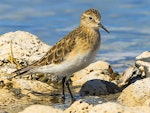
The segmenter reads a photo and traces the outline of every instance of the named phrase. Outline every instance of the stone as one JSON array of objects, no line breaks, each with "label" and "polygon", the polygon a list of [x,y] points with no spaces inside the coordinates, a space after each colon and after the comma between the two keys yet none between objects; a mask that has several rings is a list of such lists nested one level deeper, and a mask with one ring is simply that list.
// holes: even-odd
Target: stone
[{"label": "stone", "polygon": [[115,79],[114,74],[115,76],[115,74],[112,69],[109,63],[102,61],[98,61],[96,62],[91,64],[87,67],[78,72],[74,73],[73,77],[70,79],[73,81],[72,84],[74,86],[82,86],[80,90],[80,95],[83,96],[91,95],[92,96],[98,96],[106,94],[110,94],[119,92],[120,90],[116,84],[112,82],[109,82]]},{"label": "stone", "polygon": [[147,100],[150,98],[150,78],[144,78],[146,79],[139,80],[134,83],[130,85],[122,91],[122,92],[118,99],[118,102],[124,105],[129,106],[142,106],[145,102]]},{"label": "stone", "polygon": [[109,63],[102,61],[98,61],[96,62],[89,65],[89,66],[84,69],[82,69],[82,70],[75,73],[74,74],[72,78],[71,76],[71,80],[73,81],[72,85],[75,86],[79,86],[77,85],[81,86],[86,82],[93,79],[98,79],[102,80],[111,81],[112,79],[112,77],[110,76],[114,75],[113,71]]},{"label": "stone", "polygon": [[9,113],[9,112],[2,110],[0,110],[0,113]]},{"label": "stone", "polygon": [[95,105],[100,104],[105,102],[107,101],[103,98],[101,98],[97,96],[85,96],[84,99],[81,99],[77,100],[70,106],[66,109],[65,109],[64,113],[89,113],[89,112]]},{"label": "stone", "polygon": [[150,56],[150,51],[146,51],[142,53],[138,56],[135,58],[138,60],[142,59],[147,61],[150,62],[150,58],[149,60]]},{"label": "stone", "polygon": [[16,101],[16,99],[14,97],[13,93],[11,92],[7,89],[0,89],[0,106],[6,106],[11,103]]},{"label": "stone", "polygon": [[136,61],[135,65],[139,67],[142,66],[144,66],[144,69],[147,77],[150,77],[150,51],[146,51],[144,52],[138,56],[136,57]]},{"label": "stone", "polygon": [[130,84],[135,82],[137,80],[141,79],[146,76],[144,71],[140,68],[135,67],[137,66],[132,66],[128,68],[127,68],[121,76],[119,80],[121,80],[118,82],[121,82],[117,85],[120,87],[126,86],[125,87]]},{"label": "stone", "polygon": [[149,113],[150,107],[146,106],[131,107],[124,106],[114,102],[107,102],[105,103],[99,104],[93,107],[89,112],[90,113]]},{"label": "stone", "polygon": [[27,32],[21,31],[17,31],[15,32],[11,32],[4,34],[0,36],[0,55],[3,57],[0,57],[0,73],[4,73],[9,74],[15,70],[16,70],[16,66],[11,63],[11,53],[16,61],[20,64],[24,66],[30,64],[39,59],[47,52],[50,47],[39,40],[37,36],[34,35]]},{"label": "stone", "polygon": [[143,104],[143,105],[148,106],[150,107],[150,99],[146,100]]},{"label": "stone", "polygon": [[84,84],[83,85],[80,91],[80,95],[83,96],[98,96],[103,95],[112,94],[120,92],[120,90],[117,85],[114,84],[114,83],[98,79],[93,79],[89,81],[88,81]]},{"label": "stone", "polygon": [[3,87],[0,88],[0,109],[4,109],[5,110],[9,113],[19,113],[17,112],[27,107],[28,106],[36,103],[37,104],[44,104],[49,105],[49,104],[54,97],[53,95],[55,95],[57,89],[53,88],[47,84],[45,83],[39,82],[41,81],[32,80],[16,79],[12,79],[12,81],[3,81],[5,82],[0,81],[1,82],[4,84]]},{"label": "stone", "polygon": [[28,107],[24,110],[18,113],[63,113],[63,110],[51,107],[52,106],[40,105],[32,105]]},{"label": "stone", "polygon": [[76,101],[68,108],[63,112],[65,113],[89,113],[89,112],[93,107],[93,105],[84,100],[80,99],[81,100]]},{"label": "stone", "polygon": [[47,84],[36,80],[32,80],[18,79],[13,79],[12,78],[13,88],[18,88],[24,90],[28,90],[36,92],[49,93],[55,91],[55,89],[51,86]]}]

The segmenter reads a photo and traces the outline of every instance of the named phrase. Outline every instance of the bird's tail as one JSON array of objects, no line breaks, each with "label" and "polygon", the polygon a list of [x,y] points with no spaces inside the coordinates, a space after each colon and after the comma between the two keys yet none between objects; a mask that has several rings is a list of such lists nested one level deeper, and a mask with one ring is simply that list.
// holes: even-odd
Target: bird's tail
[{"label": "bird's tail", "polygon": [[27,67],[25,67],[17,70],[13,72],[12,73],[13,76],[11,77],[14,78],[18,76],[22,77],[23,76],[31,73],[31,71],[30,70],[34,68],[29,66]]}]

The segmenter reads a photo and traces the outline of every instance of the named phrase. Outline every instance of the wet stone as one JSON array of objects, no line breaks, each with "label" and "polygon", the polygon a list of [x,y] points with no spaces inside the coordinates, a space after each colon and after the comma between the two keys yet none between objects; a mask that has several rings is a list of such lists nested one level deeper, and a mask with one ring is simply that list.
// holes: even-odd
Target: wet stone
[{"label": "wet stone", "polygon": [[112,94],[120,92],[120,90],[117,85],[114,84],[114,83],[102,80],[97,79],[93,79],[93,80],[88,81],[81,87],[80,94],[82,96],[96,96],[105,95]]}]

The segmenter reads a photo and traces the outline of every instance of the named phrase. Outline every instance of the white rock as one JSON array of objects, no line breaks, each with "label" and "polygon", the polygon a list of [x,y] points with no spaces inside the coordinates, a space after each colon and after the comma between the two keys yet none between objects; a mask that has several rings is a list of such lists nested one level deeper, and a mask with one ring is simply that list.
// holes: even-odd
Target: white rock
[{"label": "white rock", "polygon": [[137,55],[136,60],[144,59],[144,58],[148,60],[149,58],[149,62],[150,61],[149,57],[150,59],[150,51],[146,51],[144,52],[138,56]]},{"label": "white rock", "polygon": [[116,84],[113,84],[115,83],[109,82],[115,78],[111,76],[114,76],[115,74],[114,75],[113,71],[109,63],[102,61],[98,61],[96,62],[91,64],[87,67],[86,68],[81,70],[81,71],[74,73],[74,76],[70,79],[73,81],[72,85],[75,86],[82,86],[81,90],[80,91],[80,95],[85,96],[90,95],[94,95],[98,96],[102,94],[106,94],[115,93],[119,91],[118,87],[114,85]]},{"label": "white rock", "polygon": [[[0,57],[0,60],[7,59],[8,59],[10,52],[10,44],[12,40],[12,49],[14,57],[18,59],[23,58],[24,58],[31,61],[31,62],[35,60],[37,60],[42,57],[45,53],[50,47],[39,40],[38,37],[27,32],[21,31],[18,31],[14,32],[10,32],[5,34],[0,37],[0,54],[4,57]],[[28,56],[34,56],[34,58],[32,59]]]},{"label": "white rock", "polygon": [[121,95],[119,96],[118,101],[122,104],[128,106],[142,106],[145,102],[147,100],[150,98],[150,78],[144,78],[146,79],[139,80],[134,83],[130,85],[122,91]]},{"label": "white rock", "polygon": [[28,107],[24,110],[18,113],[63,113],[63,110],[51,107],[52,106],[40,105],[32,105]]},{"label": "white rock", "polygon": [[148,106],[150,107],[150,99],[149,99],[145,101],[143,105]]},{"label": "white rock", "polygon": [[75,101],[70,107],[65,110],[65,113],[89,113],[89,111],[92,107],[93,109],[93,105],[83,100],[77,100],[79,101]]},{"label": "white rock", "polygon": [[144,76],[145,78],[145,71],[143,72],[142,66],[139,68],[136,67],[136,66],[132,66],[128,68],[127,68],[121,76],[120,78],[120,82],[118,86],[120,87],[131,84],[131,83],[135,82],[135,81],[143,78]]},{"label": "white rock", "polygon": [[147,52],[144,52],[140,55],[136,57],[136,64],[138,67],[143,66],[144,66],[146,75],[148,77],[150,77],[150,51],[145,51]]},{"label": "white rock", "polygon": [[149,113],[150,109],[150,107],[146,106],[141,106],[143,107],[139,106],[141,107],[129,107],[123,106],[117,103],[111,102],[106,102],[108,103],[99,104],[95,106],[91,109],[89,113]]},{"label": "white rock", "polygon": [[[15,59],[20,61],[24,60],[28,62],[28,65],[36,60],[40,59],[45,53],[46,52],[47,52],[50,47],[39,40],[38,37],[27,32],[21,31],[17,31],[15,32],[10,32],[0,36],[0,56],[1,54],[0,60],[1,62],[8,61],[9,61],[9,57],[11,52],[11,47],[12,45],[12,49],[13,55]],[[9,72],[10,73],[15,70],[9,70],[10,66],[4,67],[8,69],[3,69],[3,66],[0,67],[0,73],[2,69],[6,71],[6,74],[8,70]]]},{"label": "white rock", "polygon": [[13,93],[6,89],[0,89],[0,106],[6,105],[4,106],[6,106],[11,103],[14,102],[15,102],[16,98],[15,99]]},{"label": "white rock", "polygon": [[140,66],[144,66],[146,75],[146,77],[150,77],[150,62],[140,61],[142,60],[137,60],[136,62],[136,66],[137,64],[140,68]]},{"label": "white rock", "polygon": [[47,84],[36,80],[32,80],[18,79],[12,79],[13,87],[14,88],[18,88],[24,90],[28,90],[37,92],[48,93],[53,92],[55,89],[51,86]]},{"label": "white rock", "polygon": [[81,86],[86,82],[93,79],[98,79],[103,80],[110,81],[112,80],[111,76],[113,73],[113,71],[111,67],[107,62],[102,61],[98,61],[96,62],[89,65],[89,66],[82,70],[73,74],[75,75],[71,78],[73,82],[74,87],[75,86],[77,85]]}]

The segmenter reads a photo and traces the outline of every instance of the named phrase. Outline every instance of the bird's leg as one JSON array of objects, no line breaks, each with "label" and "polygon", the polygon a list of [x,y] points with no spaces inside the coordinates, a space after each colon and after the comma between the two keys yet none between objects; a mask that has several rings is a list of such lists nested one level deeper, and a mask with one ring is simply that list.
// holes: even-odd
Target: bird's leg
[{"label": "bird's leg", "polygon": [[71,97],[71,102],[72,104],[75,100],[75,98],[74,98],[72,93],[70,89],[70,87],[67,79],[66,84],[66,86],[68,90]]},{"label": "bird's leg", "polygon": [[63,77],[62,82],[62,98],[65,99],[65,91],[64,87],[65,85],[66,77]]}]

